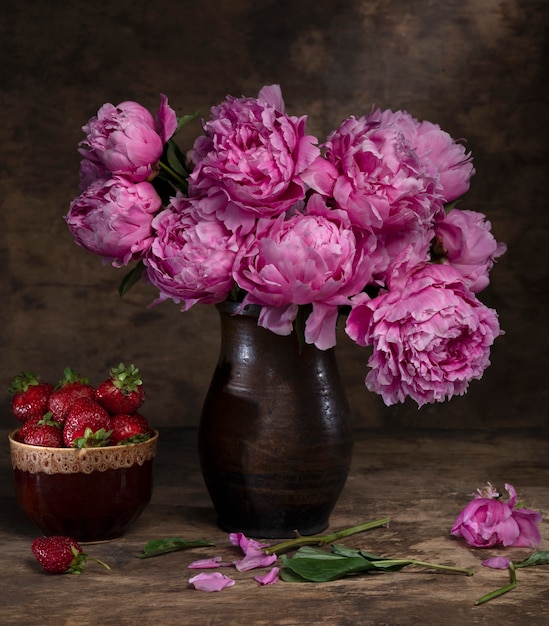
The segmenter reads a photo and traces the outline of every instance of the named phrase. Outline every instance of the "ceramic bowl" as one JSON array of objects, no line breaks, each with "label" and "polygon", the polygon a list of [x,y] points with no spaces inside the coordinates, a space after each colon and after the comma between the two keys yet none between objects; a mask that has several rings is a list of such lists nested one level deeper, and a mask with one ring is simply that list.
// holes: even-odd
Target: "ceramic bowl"
[{"label": "ceramic bowl", "polygon": [[157,446],[158,432],[145,442],[130,445],[80,449],[40,447],[17,442],[15,429],[9,436],[15,491],[19,506],[45,535],[67,535],[80,542],[90,542],[110,540],[119,537],[140,515],[150,501],[153,485],[153,464]]}]

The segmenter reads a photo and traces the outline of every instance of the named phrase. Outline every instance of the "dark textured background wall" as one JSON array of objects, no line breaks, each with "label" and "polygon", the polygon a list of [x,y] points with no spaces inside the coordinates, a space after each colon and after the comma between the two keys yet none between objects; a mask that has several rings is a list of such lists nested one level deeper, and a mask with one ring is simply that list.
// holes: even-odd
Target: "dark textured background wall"
[{"label": "dark textured background wall", "polygon": [[[547,40],[549,5],[546,0],[331,0],[261,0],[53,1],[26,0],[5,6],[0,24],[1,101],[0,150],[0,256],[2,267],[0,278],[0,386],[5,389],[14,374],[26,368],[55,383],[68,364],[98,382],[112,363],[133,362],[141,369],[149,394],[145,414],[157,425],[196,425],[217,354],[218,330],[214,307],[198,307],[183,315],[173,303],[147,308],[156,293],[142,284],[121,301],[116,292],[121,273],[74,245],[62,218],[79,189],[77,143],[82,137],[81,127],[103,103],[134,99],[154,110],[162,91],[179,114],[199,110],[204,115],[227,94],[254,96],[263,84],[281,83],[289,113],[309,116],[309,131],[321,138],[347,116],[365,114],[374,106],[407,110],[418,118],[436,122],[455,137],[466,137],[478,170],[464,208],[486,212],[497,238],[508,243],[508,252],[495,266],[490,287],[480,295],[485,303],[497,309],[506,335],[498,339],[492,353],[492,365],[466,396],[418,410],[413,403],[387,408],[363,387],[366,353],[341,335],[336,353],[358,426],[455,427],[547,426],[548,420],[548,265],[546,252],[549,235],[547,200],[548,163]],[[2,413],[7,417],[8,395],[2,395]]]}]

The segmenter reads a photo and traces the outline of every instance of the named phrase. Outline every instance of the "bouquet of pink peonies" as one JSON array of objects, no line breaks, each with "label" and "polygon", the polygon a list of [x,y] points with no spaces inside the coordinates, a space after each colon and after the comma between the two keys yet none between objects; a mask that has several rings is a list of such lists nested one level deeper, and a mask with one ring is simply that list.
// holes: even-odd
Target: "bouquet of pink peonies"
[{"label": "bouquet of pink peonies", "polygon": [[501,332],[496,312],[479,302],[476,295],[487,286],[494,261],[506,248],[495,240],[484,214],[455,208],[455,203],[468,189],[474,170],[470,154],[436,124],[418,121],[406,112],[374,110],[366,116],[348,118],[321,143],[306,133],[306,118],[287,115],[279,85],[263,86],[257,98],[229,96],[212,110],[188,154],[175,143],[176,131],[197,116],[178,118],[163,95],[154,117],[138,103],[104,104],[82,129],[87,136],[79,144],[81,194],[73,200],[65,219],[76,243],[118,267],[133,266],[121,284],[122,293],[141,277],[160,292],[155,304],[171,298],[184,312],[198,303],[213,304],[228,300],[262,307],[257,324],[283,336],[300,329],[304,341],[323,350],[335,346],[337,319],[346,316],[345,331],[358,345],[370,347],[366,388],[380,394],[387,406],[410,397],[420,405],[464,394],[471,380],[480,379],[489,363],[490,347]]}]

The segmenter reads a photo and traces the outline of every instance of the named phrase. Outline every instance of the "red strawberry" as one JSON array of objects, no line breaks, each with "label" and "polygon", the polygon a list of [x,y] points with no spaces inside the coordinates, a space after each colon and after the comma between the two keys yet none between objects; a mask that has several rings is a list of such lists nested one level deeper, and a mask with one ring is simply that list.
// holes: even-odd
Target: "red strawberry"
[{"label": "red strawberry", "polygon": [[52,447],[56,448],[64,446],[62,430],[60,424],[52,420],[51,413],[47,413],[42,419],[35,419],[27,420],[19,430],[19,441],[29,445],[45,447]]},{"label": "red strawberry", "polygon": [[76,541],[71,538],[63,536],[52,536],[50,537],[41,537],[37,538],[32,542],[31,549],[34,555],[44,570],[49,573],[81,573],[85,562],[85,556],[80,545]]},{"label": "red strawberry", "polygon": [[145,399],[145,394],[140,376],[139,371],[133,364],[127,367],[121,362],[118,367],[111,368],[110,373],[110,377],[99,384],[96,391],[96,400],[108,411],[110,415],[123,414],[133,414],[141,407]]},{"label": "red strawberry", "polygon": [[82,574],[86,560],[93,560],[105,567],[107,569],[111,569],[108,565],[97,559],[89,559],[88,555],[84,553],[77,541],[69,537],[56,535],[58,536],[42,537],[36,538],[31,545],[31,550],[43,569],[48,573],[63,574]]},{"label": "red strawberry", "polygon": [[62,425],[65,421],[72,405],[77,398],[84,397],[94,399],[95,391],[92,385],[90,385],[88,379],[69,368],[64,369],[64,377],[55,389],[51,394],[48,400],[47,410],[51,412],[55,420]]},{"label": "red strawberry", "polygon": [[53,390],[53,386],[48,383],[40,383],[35,375],[31,372],[25,371],[13,379],[11,384],[7,391],[13,395],[11,402],[11,412],[16,419],[23,422],[32,417],[37,417],[41,418],[47,411],[47,402],[49,397]]},{"label": "red strawberry", "polygon": [[95,401],[84,397],[75,400],[65,421],[63,432],[63,438],[66,446],[79,448],[90,447],[99,447],[108,445],[108,440],[111,430],[111,418],[105,409]]},{"label": "red strawberry", "polygon": [[35,427],[42,419],[41,417],[31,417],[24,422],[15,434],[15,439],[18,441],[23,442],[24,440],[25,433],[29,430]]},{"label": "red strawberry", "polygon": [[109,440],[112,445],[117,445],[121,443],[138,443],[146,440],[150,438],[150,427],[148,421],[143,416],[138,413],[132,415],[126,414],[118,414],[112,417],[112,431]]}]

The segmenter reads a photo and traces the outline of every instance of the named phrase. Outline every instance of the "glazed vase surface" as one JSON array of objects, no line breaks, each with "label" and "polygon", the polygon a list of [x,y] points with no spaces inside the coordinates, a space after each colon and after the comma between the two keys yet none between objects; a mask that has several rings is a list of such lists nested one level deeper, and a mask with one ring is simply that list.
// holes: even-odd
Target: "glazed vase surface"
[{"label": "glazed vase surface", "polygon": [[287,336],[280,336],[257,325],[258,307],[249,306],[239,313],[240,304],[218,304],[221,326],[221,345],[219,359],[203,406],[198,435],[198,446],[202,473],[216,512],[218,526],[228,532],[242,532],[250,537],[277,538],[316,534],[327,528],[330,515],[345,485],[351,461],[353,440],[351,413],[339,374],[333,349],[322,351],[311,345],[300,346],[295,332]]}]

